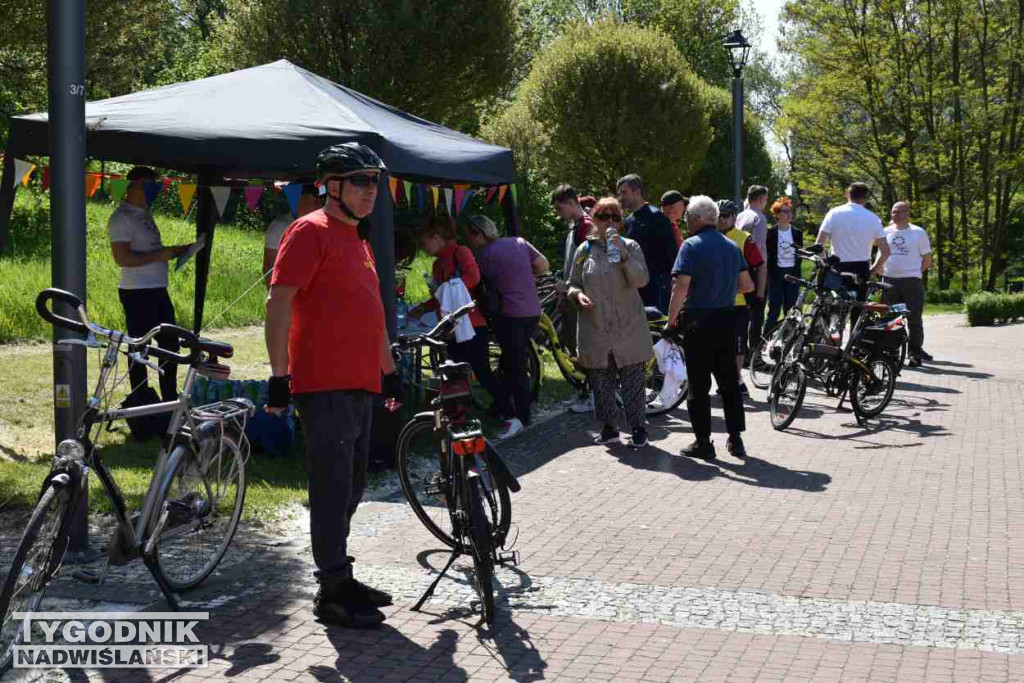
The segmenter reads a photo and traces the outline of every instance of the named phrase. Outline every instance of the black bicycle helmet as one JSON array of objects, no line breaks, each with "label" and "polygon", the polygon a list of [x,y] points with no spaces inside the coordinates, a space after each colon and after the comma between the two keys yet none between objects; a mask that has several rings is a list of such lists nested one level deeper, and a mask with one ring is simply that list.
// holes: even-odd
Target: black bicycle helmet
[{"label": "black bicycle helmet", "polygon": [[350,142],[333,145],[321,151],[317,156],[316,169],[317,181],[322,184],[327,178],[349,174],[364,170],[371,170],[386,172],[387,168],[377,153],[367,146],[356,142]]},{"label": "black bicycle helmet", "polygon": [[739,212],[739,208],[733,200],[723,199],[717,202],[718,209],[720,215],[725,214],[736,216]]}]

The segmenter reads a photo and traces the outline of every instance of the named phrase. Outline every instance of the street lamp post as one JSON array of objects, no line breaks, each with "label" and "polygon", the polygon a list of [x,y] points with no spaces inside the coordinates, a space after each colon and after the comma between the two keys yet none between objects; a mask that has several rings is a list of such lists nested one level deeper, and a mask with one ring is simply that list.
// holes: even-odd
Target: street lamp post
[{"label": "street lamp post", "polygon": [[728,49],[733,70],[732,92],[734,167],[733,171],[734,187],[734,200],[739,206],[742,201],[742,171],[743,151],[742,147],[743,133],[743,90],[742,69],[746,64],[751,46],[740,30],[736,29],[723,40],[723,46]]}]

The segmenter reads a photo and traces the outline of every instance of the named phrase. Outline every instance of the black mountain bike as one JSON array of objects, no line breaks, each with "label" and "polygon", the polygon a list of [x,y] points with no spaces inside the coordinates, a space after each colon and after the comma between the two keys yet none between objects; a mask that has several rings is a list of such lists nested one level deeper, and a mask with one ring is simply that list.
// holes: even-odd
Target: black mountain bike
[{"label": "black mountain bike", "polygon": [[[517,492],[522,488],[496,450],[483,436],[479,422],[466,418],[472,403],[470,388],[471,369],[468,364],[445,361],[437,367],[440,378],[439,395],[431,401],[433,411],[417,414],[401,431],[396,447],[396,464],[402,488],[415,514],[430,532],[452,550],[448,563],[413,608],[419,611],[458,556],[469,555],[473,559],[475,588],[480,596],[484,620],[490,625],[494,618],[494,565],[518,564],[518,553],[504,550],[511,523],[510,491]],[[442,354],[459,318],[469,313],[476,305],[472,302],[441,319],[430,332],[408,339],[400,337],[391,345],[394,352],[417,346],[427,346]]]}]

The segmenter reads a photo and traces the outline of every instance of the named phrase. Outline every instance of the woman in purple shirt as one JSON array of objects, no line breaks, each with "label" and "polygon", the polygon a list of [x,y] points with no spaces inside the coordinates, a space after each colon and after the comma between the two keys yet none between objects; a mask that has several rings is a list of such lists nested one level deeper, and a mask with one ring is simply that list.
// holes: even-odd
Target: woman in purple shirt
[{"label": "woman in purple shirt", "polygon": [[536,289],[535,276],[548,272],[549,264],[546,258],[526,240],[516,237],[501,238],[495,223],[483,215],[471,215],[467,223],[467,235],[469,243],[477,252],[476,258],[484,281],[489,289],[497,295],[501,303],[500,311],[492,322],[502,354],[501,386],[498,398],[498,408],[505,422],[498,439],[507,439],[519,434],[530,421],[530,393],[527,371],[529,343],[538,323],[541,309]]}]

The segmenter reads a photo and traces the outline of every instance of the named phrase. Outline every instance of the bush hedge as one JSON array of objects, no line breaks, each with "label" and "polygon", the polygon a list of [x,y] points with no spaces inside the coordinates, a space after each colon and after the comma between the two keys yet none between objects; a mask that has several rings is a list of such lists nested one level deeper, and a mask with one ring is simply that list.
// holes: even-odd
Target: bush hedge
[{"label": "bush hedge", "polygon": [[964,301],[970,326],[992,325],[998,323],[1013,322],[1020,318],[1024,318],[1024,294],[1006,294],[986,292],[981,292],[967,297]]},{"label": "bush hedge", "polygon": [[939,290],[926,290],[926,303],[933,304],[961,304],[964,302],[965,294],[963,290]]}]

